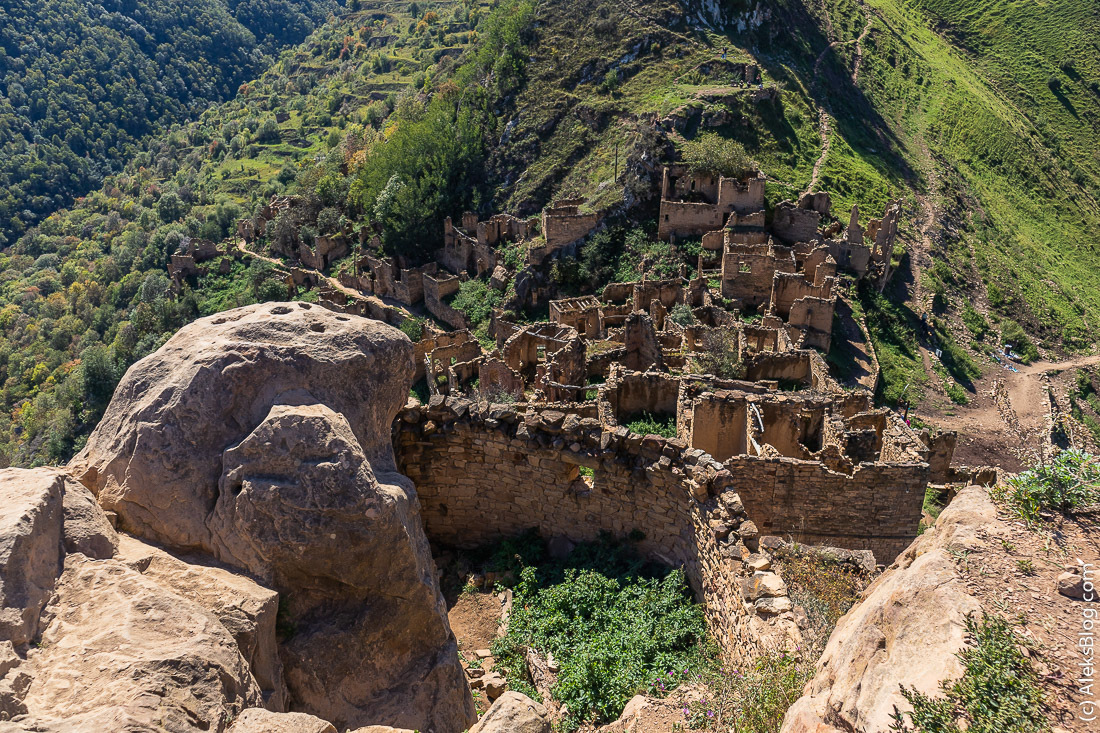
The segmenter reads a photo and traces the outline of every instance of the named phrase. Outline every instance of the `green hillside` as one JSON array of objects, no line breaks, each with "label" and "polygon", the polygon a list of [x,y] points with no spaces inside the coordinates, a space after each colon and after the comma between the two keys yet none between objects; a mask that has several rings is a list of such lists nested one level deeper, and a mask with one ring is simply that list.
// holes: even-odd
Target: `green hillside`
[{"label": "green hillside", "polygon": [[82,3],[71,0],[15,1],[0,4],[0,247],[11,243],[25,229],[99,184],[105,174],[129,160],[149,134],[202,112],[212,103],[233,97],[241,84],[261,71],[281,48],[301,42],[332,7],[332,0],[188,0]]},{"label": "green hillside", "polygon": [[[582,282],[637,275],[645,261],[655,275],[669,270],[671,253],[652,242],[646,224],[654,215],[660,167],[705,130],[740,141],[768,175],[768,202],[795,197],[810,186],[831,192],[838,217],[858,203],[865,221],[894,199],[905,203],[903,236],[910,248],[886,294],[852,291],[855,308],[865,311],[884,371],[883,399],[913,398],[932,379],[963,394],[991,348],[1007,338],[1022,344],[1021,324],[1044,347],[1084,350],[1096,340],[1100,306],[1093,233],[1098,230],[1100,75],[1094,35],[1098,3],[1047,2],[1041,10],[1005,0],[982,3],[889,0],[703,4],[656,0],[586,4],[503,2],[362,2],[342,11],[254,78],[242,76],[237,96],[156,137],[97,191],[29,229],[0,259],[0,460],[17,464],[63,460],[81,445],[123,370],[194,317],[258,300],[287,297],[286,289],[265,265],[234,263],[228,274],[193,277],[178,292],[169,287],[165,264],[186,235],[221,240],[274,194],[303,195],[311,212],[300,233],[305,239],[345,227],[377,229],[386,251],[422,261],[441,241],[440,221],[467,208],[531,215],[561,196],[581,196],[585,208],[608,213],[615,225],[554,274],[564,293]],[[920,313],[930,307],[946,358],[941,370],[927,374],[917,347]],[[742,65],[757,65],[762,76],[750,86],[734,80]]]}]

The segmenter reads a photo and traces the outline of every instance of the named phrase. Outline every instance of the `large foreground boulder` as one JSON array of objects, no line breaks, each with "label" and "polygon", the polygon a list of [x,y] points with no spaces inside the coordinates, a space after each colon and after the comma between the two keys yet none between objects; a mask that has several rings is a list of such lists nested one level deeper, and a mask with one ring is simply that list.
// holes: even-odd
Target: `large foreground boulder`
[{"label": "large foreground boulder", "polygon": [[160,349],[128,369],[102,419],[83,450],[70,462],[75,474],[95,492],[103,509],[118,512],[119,528],[173,547],[215,550],[205,520],[217,500],[223,453],[246,437],[277,404],[322,404],[345,417],[375,472],[395,472],[390,433],[391,420],[407,398],[412,372],[412,346],[399,331],[376,321],[338,314],[306,303],[252,305],[198,320],[182,328]]},{"label": "large foreground boulder", "polygon": [[889,731],[893,709],[912,709],[901,694],[901,684],[935,696],[942,680],[958,678],[963,670],[955,653],[964,646],[966,616],[981,611],[980,603],[970,595],[949,552],[963,552],[978,546],[978,532],[988,534],[997,532],[997,511],[983,488],[975,486],[963,490],[944,511],[933,529],[920,536],[864,593],[861,601],[839,621],[818,664],[816,674],[784,719],[782,733],[838,733],[842,731]]},{"label": "large foreground boulder", "polygon": [[263,696],[232,636],[212,613],[115,560],[94,561],[81,554],[70,554],[57,584],[56,593],[44,612],[42,638],[16,672],[25,676],[26,689],[22,702],[34,725],[29,730],[123,731],[222,731],[242,709],[263,704]]},{"label": "large foreground boulder", "polygon": [[390,434],[392,419],[406,400],[413,373],[411,344],[402,333],[381,323],[299,303],[250,306],[196,321],[128,370],[100,424],[71,466],[105,508],[116,513],[119,527],[179,552],[207,553],[279,592],[283,641],[280,651],[290,708],[322,717],[339,728],[381,724],[447,733],[465,730],[474,720],[473,705],[446,615],[412,483],[396,471]]}]

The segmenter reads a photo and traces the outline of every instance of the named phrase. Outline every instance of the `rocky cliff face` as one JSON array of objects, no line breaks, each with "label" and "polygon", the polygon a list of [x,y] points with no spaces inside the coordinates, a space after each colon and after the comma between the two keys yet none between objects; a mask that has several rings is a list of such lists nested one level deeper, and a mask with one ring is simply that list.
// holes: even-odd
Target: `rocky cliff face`
[{"label": "rocky cliff face", "polygon": [[957,654],[966,644],[966,615],[986,612],[1028,621],[1018,631],[1034,645],[1031,655],[1058,732],[1092,730],[1079,716],[1077,685],[1069,681],[1080,655],[1074,647],[1087,604],[1071,585],[1083,577],[1063,571],[1063,562],[1071,568],[1083,563],[1098,564],[1093,524],[1063,521],[1053,536],[1030,529],[999,511],[984,487],[972,486],[963,489],[929,530],[919,537],[864,593],[862,599],[837,624],[803,696],[787,712],[781,733],[829,733],[889,730],[894,707],[904,712],[912,709],[901,693],[901,684],[939,698],[941,681],[958,679],[964,671]]},{"label": "rocky cliff face", "polygon": [[443,732],[464,730],[475,721],[473,707],[446,616],[412,484],[394,466],[389,425],[407,395],[412,373],[412,346],[400,332],[382,324],[301,304],[264,304],[203,318],[181,330],[162,349],[133,366],[124,378],[102,422],[69,469],[84,485],[57,469],[0,472],[0,636],[12,642],[0,649],[0,720],[13,720],[17,729],[214,731],[293,728],[309,717],[284,714],[289,709],[316,715],[309,724],[321,730],[378,724]]}]

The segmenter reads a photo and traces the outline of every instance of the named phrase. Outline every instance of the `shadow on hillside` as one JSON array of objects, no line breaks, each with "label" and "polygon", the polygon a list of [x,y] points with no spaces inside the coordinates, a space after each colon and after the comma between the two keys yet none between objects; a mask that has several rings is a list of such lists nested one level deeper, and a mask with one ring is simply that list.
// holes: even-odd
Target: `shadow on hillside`
[{"label": "shadow on hillside", "polygon": [[837,47],[830,47],[821,63],[818,78],[814,79],[814,66],[818,55],[829,46],[830,41],[815,17],[810,14],[801,0],[784,6],[773,6],[773,19],[753,35],[729,34],[730,41],[743,47],[747,39],[755,43],[754,54],[766,72],[776,79],[788,78],[793,74],[809,91],[812,101],[824,108],[833,119],[836,131],[872,165],[877,166],[890,180],[912,184],[922,178],[904,157],[905,145],[863,92],[852,80],[849,65],[840,55]]}]

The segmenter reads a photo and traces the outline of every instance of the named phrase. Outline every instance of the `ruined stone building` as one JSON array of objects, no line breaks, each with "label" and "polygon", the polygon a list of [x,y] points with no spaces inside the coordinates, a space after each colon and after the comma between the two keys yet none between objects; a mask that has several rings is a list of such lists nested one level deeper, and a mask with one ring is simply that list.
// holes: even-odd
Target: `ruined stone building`
[{"label": "ruined stone building", "polygon": [[721,228],[732,214],[751,215],[764,210],[765,176],[760,173],[738,179],[706,174],[690,173],[684,165],[665,166],[662,178],[658,234],[659,239],[668,241],[684,237],[696,237]]}]

